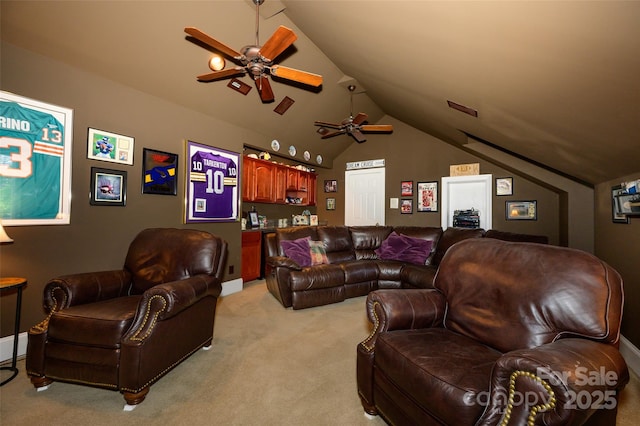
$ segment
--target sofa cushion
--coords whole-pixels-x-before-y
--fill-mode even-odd
[[[315,241],[319,240],[317,230],[315,226],[296,226],[298,227],[284,228],[278,228],[276,232],[280,256],[284,256],[285,254],[282,247],[281,242],[294,240],[305,237],[310,237],[310,239]]]
[[[355,261],[342,263],[341,266],[344,272],[345,284],[350,284],[374,281],[378,280],[378,269],[375,262],[364,260],[359,261]]]
[[[424,265],[431,252],[432,246],[432,241],[420,239],[398,234],[394,231],[382,242],[380,247],[374,251],[379,258],[383,260],[396,260],[418,265]]]
[[[327,254],[322,241],[314,241],[308,240],[308,249],[310,256],[311,265],[328,264]]]
[[[404,266],[400,274],[400,280],[402,284],[402,288],[433,288],[433,281],[438,268],[432,265],[414,265],[410,264]]]
[[[318,236],[317,240],[322,241],[326,252],[328,261],[333,264],[348,261],[355,260],[355,256],[351,236],[347,227],[343,226],[322,226],[317,229]]]
[[[324,288],[340,287],[344,287],[344,273],[340,265],[325,264],[304,268],[300,271],[291,271],[290,277],[291,289],[294,292],[306,291]]]
[[[377,259],[376,251],[393,230],[392,226],[355,226],[349,228],[355,252],[355,256],[357,260],[368,259]]]
[[[490,229],[485,233],[485,238],[491,238],[514,242],[533,242],[543,244],[548,244],[548,237],[543,235],[536,235],[516,233],[509,232]]]
[[[405,226],[399,226],[394,228],[395,232],[401,235],[405,235],[416,238],[432,241],[432,250],[430,255],[425,262],[426,266],[433,263],[433,258],[436,252],[436,248],[443,233],[442,227],[439,227]]]
[[[310,237],[305,237],[290,241],[286,240],[281,241],[280,244],[283,250],[285,255],[295,261],[299,265],[303,267],[311,266],[312,262],[310,251]]]

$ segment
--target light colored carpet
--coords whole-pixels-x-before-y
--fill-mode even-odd
[[[56,382],[45,392],[35,392],[24,372],[24,360],[19,360],[20,375],[0,389],[0,422],[3,426],[16,425],[151,425],[309,425],[380,426],[386,424],[379,418],[368,420],[364,415],[356,391],[356,345],[370,333],[364,306],[365,297],[354,298],[341,303],[297,311],[285,309],[269,294],[263,281],[248,283],[243,292],[224,297],[219,302],[214,331],[214,344],[211,350],[197,352],[153,386],[144,402],[133,412],[122,412],[124,401],[118,392]],[[640,414],[640,386],[636,377],[623,393],[618,425],[636,425]]]

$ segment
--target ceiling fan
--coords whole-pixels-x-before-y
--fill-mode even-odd
[[[213,72],[196,76],[199,81],[208,82],[238,75],[250,74],[253,78],[263,103],[272,102],[275,98],[266,74],[280,78],[316,87],[322,84],[322,76],[315,74],[279,65],[274,65],[273,61],[292,44],[297,38],[296,34],[290,29],[284,26],[280,26],[265,43],[263,47],[259,45],[259,7],[265,0],[252,0],[256,7],[256,40],[254,45],[244,46],[239,52],[229,47],[196,28],[187,26],[184,30],[187,34],[218,51],[228,57],[240,66],[224,69],[224,60],[220,61],[218,66],[211,65]]]
[[[351,103],[350,116],[338,124],[320,121],[315,121],[315,125],[319,126],[318,133],[322,135],[321,139],[324,139],[343,134],[347,134],[353,137],[358,143],[362,143],[366,141],[366,136],[362,133],[389,133],[393,131],[393,125],[375,125],[365,124],[368,117],[366,113],[360,112],[354,118],[353,113],[353,93],[356,89],[356,85],[349,85],[348,88],[351,98]],[[334,129],[333,131],[329,129]]]

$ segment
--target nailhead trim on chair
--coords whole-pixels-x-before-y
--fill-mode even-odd
[[[509,422],[511,416],[514,400],[516,379],[520,376],[525,376],[540,383],[544,388],[549,396],[549,403],[536,405],[531,408],[527,421],[527,426],[533,426],[535,423],[535,418],[538,413],[547,411],[556,407],[556,399],[555,394],[548,383],[534,374],[526,371],[517,370],[512,373],[510,377],[508,402],[503,419],[500,423],[500,426],[506,426]]]
[[[380,306],[378,302],[373,302],[373,308],[374,322],[372,331],[366,339],[360,343],[365,349],[369,352],[373,351],[375,345],[368,345],[368,342],[371,341],[378,331],[379,324],[380,324],[376,309],[376,307]]]
[[[147,308],[145,312],[145,316],[141,325],[136,333],[131,338],[131,340],[138,341],[142,341],[150,335],[157,321],[157,317],[163,312],[166,307],[167,303],[164,297],[157,295],[153,295],[149,300],[147,304]],[[151,324],[147,331],[143,336],[139,337],[139,333],[144,329],[149,317],[150,306],[154,299],[158,298],[162,300],[162,309],[155,314]]]

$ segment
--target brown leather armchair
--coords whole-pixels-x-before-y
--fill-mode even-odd
[[[29,330],[26,363],[27,373],[37,390],[46,389],[52,381],[57,380],[117,390],[124,394],[126,410],[130,410],[143,401],[151,385],[200,348],[208,349],[212,344],[214,317],[227,255],[227,242],[209,233],[197,230],[156,228],[144,230],[138,234],[130,245],[122,270],[75,274],[56,278],[47,283],[44,290],[44,307],[48,315],[44,321]]]
[[[388,423],[400,425],[524,425],[615,424],[618,395],[630,379],[628,369],[618,350],[623,301],[623,280],[614,269],[591,254],[573,249],[531,243],[507,242],[486,238],[465,240],[454,245],[445,254],[434,281],[435,289],[379,290],[369,294],[366,303],[369,320],[373,323],[373,332],[357,348],[357,379],[359,395],[366,414],[382,416]]]

